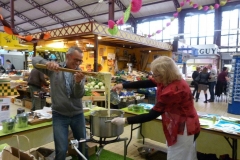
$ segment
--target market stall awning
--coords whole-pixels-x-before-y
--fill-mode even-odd
[[[102,40],[99,40],[99,44],[119,46],[124,47],[122,46],[126,46],[130,48],[144,48],[148,47],[159,50],[165,50],[169,51],[172,50],[172,45],[162,42],[140,36],[133,33],[128,32],[120,30],[119,31],[115,36],[111,35],[108,31],[108,27],[105,25],[94,22],[87,22],[89,23],[84,23],[72,26],[50,30],[48,31],[52,37],[48,40],[51,40],[63,39],[70,40],[87,39],[90,41],[94,41],[95,34],[96,35],[101,36]],[[42,32],[40,32],[32,35],[34,38],[38,38]]]

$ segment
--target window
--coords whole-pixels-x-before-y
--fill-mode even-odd
[[[239,44],[236,43],[239,42],[239,37],[238,32],[239,32],[238,28],[240,27],[239,24],[239,18],[240,10],[238,9],[233,9],[235,10],[224,11],[222,14],[222,22],[221,39],[221,46],[225,47],[223,51],[222,49],[221,52],[234,52],[238,51]]]
[[[202,14],[190,16],[185,17],[184,30],[184,35],[185,39],[189,39],[185,41],[188,42],[190,38],[190,43],[187,44],[196,45],[213,44],[214,28],[214,13],[208,13],[206,14]]]
[[[137,27],[137,34],[142,35],[146,34],[149,35],[149,34],[151,35],[159,30],[162,30],[165,26],[165,29],[161,32],[153,36],[152,38],[156,40],[167,42],[173,41],[173,35],[179,34],[178,33],[178,21],[176,18],[175,20],[171,22],[171,20],[172,19],[161,19],[159,20],[154,20],[138,24]],[[171,23],[170,26],[166,27],[167,23],[169,23],[170,21]]]

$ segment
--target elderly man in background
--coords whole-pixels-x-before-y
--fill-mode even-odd
[[[217,74],[216,70],[212,68],[212,64],[209,64],[208,67],[209,71],[210,70],[209,74],[210,73],[209,79],[210,78],[208,81],[209,81],[209,85],[210,99],[208,101],[210,102],[214,102],[214,97],[215,93],[214,95],[214,89],[216,85],[217,75]]]
[[[81,49],[77,47],[72,47],[67,50],[66,56],[66,61],[59,64],[53,61],[48,61],[39,56],[33,58],[32,62],[35,68],[37,63],[46,65],[48,69],[37,69],[46,74],[50,79],[51,94],[52,104],[52,111],[53,129],[55,148],[56,152],[55,159],[58,160],[65,160],[68,147],[68,130],[70,125],[74,138],[78,140],[86,138],[86,134],[85,121],[82,103],[82,97],[84,96],[84,92],[85,76],[81,72],[79,69],[79,65],[83,62],[83,53]],[[68,72],[58,71],[59,67],[67,68],[72,69],[79,70],[74,74]],[[87,147],[85,147],[85,156],[88,157]],[[82,145],[79,145],[79,149],[82,153]],[[81,159],[81,157],[78,158]]]
[[[34,96],[34,92],[38,92],[41,91],[42,87],[42,85],[48,86],[48,84],[45,79],[44,74],[38,70],[34,68],[34,69],[31,70],[28,80],[28,84],[30,91],[30,93],[32,101],[32,109],[30,110],[34,111],[36,106],[36,102]]]

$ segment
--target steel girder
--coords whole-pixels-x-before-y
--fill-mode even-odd
[[[177,1],[179,0],[172,0],[174,4],[176,11],[178,7],[179,9],[180,6],[179,2]]]
[[[67,23],[63,21],[55,15],[50,12],[46,9],[33,0],[24,0],[42,12],[54,20],[59,23],[64,27],[70,26],[69,25],[68,23],[67,25]]]
[[[121,10],[125,11],[127,9],[120,0],[114,0],[117,5]],[[130,18],[133,23],[136,24],[136,21],[132,14],[130,14]]]
[[[44,31],[48,30],[37,23],[23,15],[23,14],[20,13],[15,10],[14,11],[14,15],[20,18],[34,26],[43,31]],[[2,7],[10,12],[11,12],[11,7],[10,7],[7,5],[1,2],[0,1],[0,6],[2,6]]]
[[[65,0],[67,3],[75,9],[82,15],[90,21],[95,21],[92,17],[79,6],[72,0]]]

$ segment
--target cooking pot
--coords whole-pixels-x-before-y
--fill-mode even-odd
[[[90,116],[90,127],[92,135],[95,136],[103,138],[107,138],[116,137],[122,134],[124,129],[124,125],[121,125],[119,126],[111,123],[111,120],[116,117],[123,117],[124,112],[120,110],[111,109],[110,112],[110,118],[108,115],[108,110],[101,110],[93,111]]]
[[[15,120],[10,118],[11,119],[2,120],[1,123],[2,121],[3,132],[5,133],[9,133],[13,131],[15,126]]]
[[[17,114],[16,117],[16,121],[17,127],[22,128],[29,126],[28,125],[28,120],[29,114],[24,112],[25,113]]]

